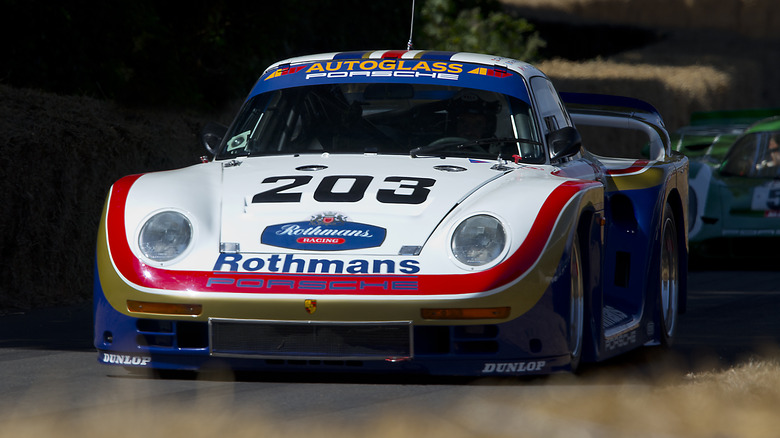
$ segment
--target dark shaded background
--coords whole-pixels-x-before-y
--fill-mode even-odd
[[[242,95],[263,69],[274,61],[297,55],[331,51],[406,48],[410,29],[411,1],[316,0],[255,1],[251,2],[194,0],[189,2],[148,0],[78,1],[2,0],[0,81],[14,86],[110,99],[133,105],[182,105],[212,108],[224,104],[227,98]],[[498,0],[450,0],[453,15],[459,10],[480,7],[485,13],[502,8]],[[418,11],[425,0],[417,0]],[[425,22],[417,21],[416,28]]]
[[[407,2],[391,1],[325,0],[299,0],[243,2],[194,0],[189,2],[144,0],[78,1],[3,0],[0,26],[3,30],[1,81],[16,86],[111,99],[130,104],[157,105],[166,104],[212,106],[223,104],[226,97],[243,93],[265,67],[273,61],[290,56],[314,52],[377,47],[406,47],[411,9]],[[362,17],[374,17],[382,26],[365,26]]]

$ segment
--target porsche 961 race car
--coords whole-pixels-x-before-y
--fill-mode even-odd
[[[671,343],[685,302],[687,259],[687,158],[673,151],[661,119],[652,106],[635,99],[575,94],[561,96],[543,73],[525,62],[479,54],[420,51],[383,51],[321,54],[285,60],[269,67],[255,84],[230,128],[210,125],[202,137],[215,156],[189,168],[124,177],[111,186],[100,223],[94,296],[95,344],[101,364],[191,371],[216,366],[239,370],[422,373],[437,375],[525,375],[577,370],[582,362],[603,360],[643,345]],[[575,125],[637,130],[645,136],[650,159],[606,158],[589,154]]]
[[[689,199],[690,225],[689,236],[691,255],[703,265],[718,259],[735,261],[741,259],[747,262],[776,266],[775,246],[780,240],[780,150],[780,109],[720,111],[695,114],[690,125],[680,129],[675,135],[673,147],[690,157]]]

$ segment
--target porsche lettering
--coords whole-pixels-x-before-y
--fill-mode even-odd
[[[609,350],[613,350],[619,348],[625,347],[633,344],[637,342],[637,334],[635,330],[625,333],[619,335],[612,338],[606,340],[606,348]]]
[[[227,287],[234,287],[244,292],[258,292],[262,291],[279,292],[310,291],[337,292],[345,293],[352,292],[374,292],[385,291],[389,292],[398,291],[418,291],[418,282],[414,280],[386,280],[382,279],[370,280],[353,280],[349,279],[327,280],[317,280],[286,278],[278,278],[258,276],[237,278],[225,276],[207,278],[207,287],[217,289]]]
[[[403,71],[394,71],[390,72],[384,71],[358,71],[356,72],[341,72],[317,73],[307,74],[305,79],[322,78],[326,78],[330,79],[337,78],[379,77],[395,77],[418,78],[428,77],[433,79],[458,80],[459,76],[454,74],[440,73],[411,72]]]

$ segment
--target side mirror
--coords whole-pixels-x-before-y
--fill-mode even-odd
[[[228,127],[215,122],[208,122],[201,131],[201,143],[212,155],[216,154],[218,148],[227,132]]]
[[[548,145],[549,143],[553,155],[552,160],[556,161],[563,158],[572,156],[579,152],[582,146],[582,140],[578,131],[572,127],[565,127],[548,134]]]

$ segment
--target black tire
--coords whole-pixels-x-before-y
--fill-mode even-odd
[[[677,329],[679,308],[679,299],[681,283],[679,266],[680,262],[678,233],[675,219],[670,206],[667,202],[665,206],[661,227],[661,235],[659,261],[659,301],[658,305],[660,329],[661,333],[660,340],[663,346],[671,346]]]
[[[571,371],[575,373],[579,371],[582,359],[584,344],[585,322],[585,291],[583,271],[583,266],[580,248],[579,235],[575,233],[572,244],[570,258],[570,278],[571,282],[570,295],[569,322],[569,331],[568,336],[569,340],[570,362]]]

